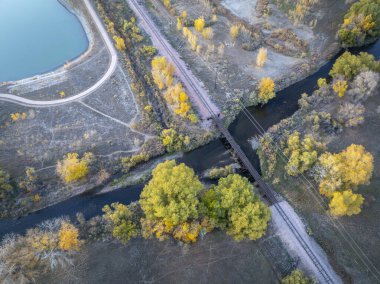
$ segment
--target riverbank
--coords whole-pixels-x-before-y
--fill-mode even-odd
[[[292,115],[283,117],[281,122],[272,126],[268,129],[269,125],[265,128],[277,145],[285,145],[283,140],[287,133],[299,132],[303,137],[307,132],[320,142],[325,143],[329,152],[338,153],[352,144],[363,145],[368,152],[374,157],[374,169],[373,176],[368,185],[362,185],[354,191],[362,195],[365,200],[360,213],[354,216],[332,217],[329,212],[328,199],[320,195],[318,184],[314,180],[315,169],[299,177],[290,177],[285,173],[286,157],[283,161],[279,154],[275,162],[271,154],[278,151],[261,151],[260,160],[264,176],[273,183],[273,187],[277,189],[291,204],[300,216],[305,220],[310,232],[321,246],[327,253],[330,261],[345,282],[375,283],[379,276],[379,254],[372,249],[377,241],[378,230],[379,226],[376,216],[379,209],[379,197],[377,189],[380,181],[379,176],[379,147],[378,124],[380,103],[379,99],[380,89],[365,88],[357,93],[358,89],[353,90],[351,82],[344,98],[338,98],[332,91],[316,92],[308,97],[300,100],[301,108]],[[353,50],[356,54],[360,51],[368,51],[375,55],[378,61],[380,57],[380,40],[376,44]],[[349,104],[356,108],[349,116],[341,114],[343,105]],[[374,87],[379,82],[375,75],[373,83],[369,73],[362,84]],[[260,113],[254,113],[255,118],[260,122]],[[327,78],[330,67],[325,74],[320,78]],[[356,96],[363,99],[355,101]],[[313,120],[317,115],[319,119]]]

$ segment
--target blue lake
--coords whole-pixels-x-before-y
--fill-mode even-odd
[[[56,0],[0,0],[0,82],[16,80],[44,73],[52,70],[79,56],[81,53],[85,52],[88,46],[88,40],[84,30],[78,18],[70,12]]]

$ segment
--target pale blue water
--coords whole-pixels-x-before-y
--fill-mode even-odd
[[[52,70],[77,57],[87,49],[88,45],[88,40],[83,28],[78,18],[67,10],[56,0],[0,0],[0,82],[20,79],[47,72]]]

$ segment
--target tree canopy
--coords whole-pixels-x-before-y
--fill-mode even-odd
[[[265,104],[271,99],[275,97],[275,91],[274,93],[275,87],[275,83],[271,78],[267,77],[261,80],[259,84],[259,92],[258,99],[259,103],[264,104]]]
[[[89,165],[93,157],[93,153],[85,153],[83,157],[79,159],[79,155],[76,153],[68,153],[63,160],[58,162],[56,167],[57,172],[65,183],[74,182],[86,177],[89,172]]]
[[[232,174],[225,178],[221,178],[216,186],[205,193],[202,199],[202,206],[205,213],[217,227],[226,229],[227,233],[232,236],[235,240],[242,240],[246,238],[252,240],[256,240],[264,235],[271,215],[269,208],[253,193],[253,187],[247,179],[236,174]]]
[[[363,71],[373,71],[380,72],[380,62],[375,60],[374,56],[368,53],[360,52],[359,55],[354,55],[347,51],[341,55],[336,61],[333,66],[329,74],[333,77],[336,78],[343,76],[345,79],[350,80]]]
[[[375,39],[380,36],[380,0],[361,0],[353,4],[345,16],[344,21],[338,33],[341,42],[345,47],[360,46],[366,43],[370,40]]]
[[[199,201],[197,195],[205,188],[192,169],[183,164],[177,165],[175,161],[171,160],[159,164],[153,171],[152,178],[142,191],[140,198],[141,207],[144,212],[147,219],[154,220],[162,220],[166,224],[174,226],[187,221],[189,219],[194,219],[198,217],[198,207]]]
[[[107,205],[103,207],[104,218],[111,223],[112,230],[113,236],[125,244],[133,237],[137,236],[138,232],[137,225],[133,221],[133,212],[125,205],[118,203],[112,203],[111,206]]]

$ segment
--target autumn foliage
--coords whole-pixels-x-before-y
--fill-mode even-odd
[[[265,48],[260,48],[256,59],[256,65],[259,67],[263,67],[265,65],[267,58],[267,49]]]
[[[361,209],[360,208],[364,200],[363,196],[352,192],[360,185],[367,184],[372,176],[373,170],[373,156],[368,152],[366,152],[363,146],[354,144],[337,154],[333,154],[326,152],[319,157],[319,165],[321,174],[319,188],[321,194],[329,198],[330,198],[330,210],[333,215],[340,216],[348,215],[349,216],[360,213]]]
[[[175,83],[174,72],[175,72],[175,68],[173,64],[167,61],[165,57],[156,56],[151,62],[152,68],[152,75],[155,83],[160,90],[164,91],[164,97],[168,103],[172,108],[174,113],[182,117],[187,118],[192,122],[197,122],[195,115],[192,110],[188,95],[180,82]]]
[[[259,90],[258,99],[259,103],[264,104],[265,104],[271,99],[275,97],[275,93],[274,91],[275,87],[275,83],[274,82],[271,78],[267,77],[266,77],[262,79],[259,84]]]
[[[78,250],[80,245],[79,238],[79,233],[78,229],[68,222],[63,221],[65,222],[62,222],[61,227],[58,234],[59,236],[59,248],[62,250],[67,250],[65,251],[72,250]]]
[[[56,167],[57,172],[65,183],[69,183],[77,181],[87,176],[89,172],[89,165],[93,157],[93,153],[85,153],[83,157],[79,159],[79,155],[76,153],[68,153],[63,160],[58,162]]]

